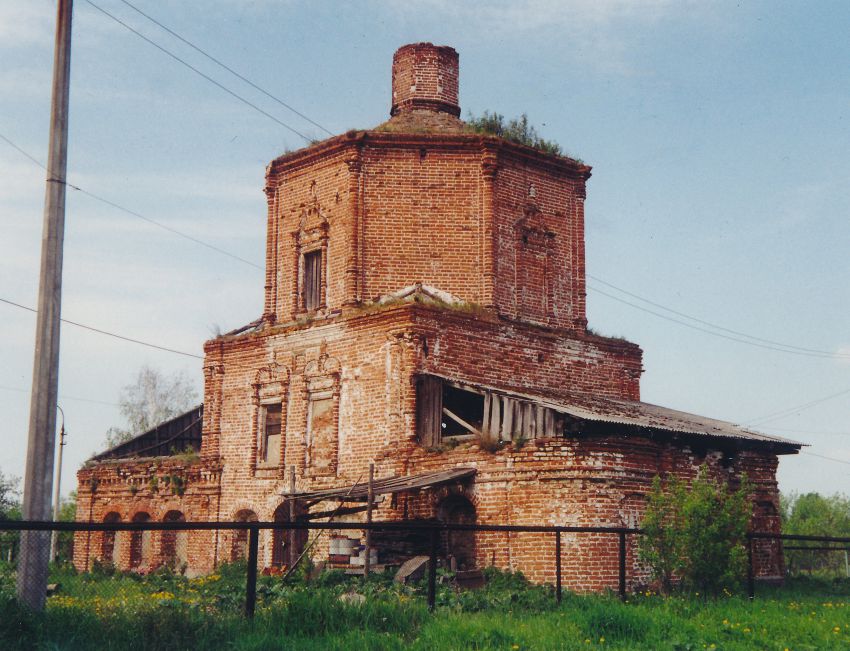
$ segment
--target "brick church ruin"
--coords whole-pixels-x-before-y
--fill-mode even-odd
[[[585,306],[584,202],[590,166],[470,130],[458,116],[458,56],[454,49],[421,42],[400,48],[393,58],[391,119],[371,130],[348,132],[274,159],[266,170],[267,224],[264,312],[259,320],[205,343],[204,405],[91,459],[78,473],[78,520],[99,522],[212,521],[363,521],[369,464],[375,463],[374,520],[585,526],[638,525],[652,477],[666,472],[691,479],[701,464],[734,484],[744,472],[755,485],[753,527],[778,532],[777,455],[796,453],[801,445],[720,421],[640,402],[641,350],[636,344],[588,331]],[[99,560],[142,572],[167,563],[201,573],[245,555],[246,534],[235,531],[80,533],[76,534],[75,564],[82,569]],[[554,580],[554,549],[539,533],[455,533],[442,538],[440,555],[457,568],[495,566],[522,571],[538,582]],[[564,534],[565,586],[591,590],[617,586],[617,536]],[[260,567],[287,565],[304,546],[307,535],[263,530],[260,535]],[[358,563],[359,542],[348,532],[324,535],[311,550],[313,560],[345,566]],[[395,564],[419,552],[423,541],[397,534],[374,535],[375,562]],[[756,575],[766,578],[782,575],[782,548],[772,540],[756,543]],[[631,578],[638,571],[633,536],[628,551]]]

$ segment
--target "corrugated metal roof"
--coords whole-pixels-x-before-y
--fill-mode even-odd
[[[768,443],[775,443],[799,447],[803,445],[799,442],[758,432],[732,423],[676,410],[648,403],[635,401],[624,401],[601,398],[591,398],[588,404],[568,403],[557,408],[574,417],[592,421],[622,424],[689,434],[738,439]]]

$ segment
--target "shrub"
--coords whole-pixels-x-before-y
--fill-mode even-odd
[[[640,542],[639,553],[641,560],[647,563],[665,591],[670,591],[676,579],[680,579],[683,587],[709,594],[715,594],[740,582],[746,569],[747,555],[745,544],[751,509],[748,497],[751,488],[745,478],[734,492],[726,485],[711,479],[704,464],[690,485],[674,477],[668,477],[665,488],[660,477],[655,477],[642,525],[644,532]]]
[[[516,143],[531,147],[552,155],[562,156],[563,152],[559,144],[553,141],[546,140],[539,136],[534,126],[530,124],[527,115],[523,114],[519,117],[506,121],[503,115],[485,110],[481,116],[475,116],[470,114],[467,120],[467,126],[474,132],[494,135]]]

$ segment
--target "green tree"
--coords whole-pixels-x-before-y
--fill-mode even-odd
[[[0,520],[18,520],[22,518],[20,499],[20,478],[5,475],[0,470]],[[15,531],[0,531],[0,561],[12,559],[17,555],[19,532]]]
[[[68,531],[63,531],[58,533],[57,546],[57,553],[56,558],[57,562],[64,562],[71,561],[73,557],[74,532]],[[58,520],[62,522],[74,522],[76,519],[77,495],[76,491],[72,491],[67,497],[61,500],[59,509]]]
[[[168,376],[153,368],[144,365],[139,371],[134,382],[124,387],[119,398],[120,411],[126,422],[125,427],[110,427],[106,434],[106,447],[111,448],[172,418],[190,409],[198,400],[197,393],[188,375],[181,371]]]
[[[784,533],[806,535],[846,537],[850,536],[850,497],[838,494],[824,496],[817,493],[808,493],[800,495],[793,493],[789,495],[782,495],[780,502]],[[810,552],[798,550],[787,550],[786,555],[788,567],[792,572],[799,571],[840,572],[844,564],[844,553],[828,552]]]
[[[654,478],[642,524],[644,532],[639,544],[640,559],[647,564],[665,591],[670,591],[678,578],[684,588],[711,594],[739,583],[746,570],[746,535],[751,516],[750,487],[745,478],[737,490],[730,490],[726,484],[710,479],[707,466],[702,466],[690,485],[670,475],[664,482],[660,477]]]

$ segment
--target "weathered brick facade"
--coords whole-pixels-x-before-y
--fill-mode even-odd
[[[79,519],[286,520],[291,469],[298,494],[364,482],[372,462],[378,478],[400,477],[460,467],[477,469],[473,479],[385,497],[375,511],[375,520],[433,519],[480,523],[632,526],[638,523],[652,477],[662,472],[692,478],[701,464],[734,483],[746,472],[756,487],[754,524],[761,530],[778,530],[777,454],[796,451],[796,445],[722,424],[710,427],[672,411],[676,423],[648,419],[653,406],[640,403],[641,349],[631,343],[586,332],[584,205],[589,166],[468,130],[458,118],[458,55],[450,48],[415,43],[400,49],[394,58],[391,119],[373,130],[349,132],[274,160],[267,169],[268,224],[264,314],[258,322],[205,343],[203,436],[199,455],[117,459],[92,463],[79,472]],[[74,551],[78,568],[109,555],[119,567],[151,568],[168,561],[200,572],[243,554],[244,539],[233,533],[198,532],[177,541],[173,535],[79,534]],[[540,534],[498,533],[444,539],[444,551],[462,565],[496,565],[525,572],[537,581],[554,580],[554,545]],[[563,561],[567,585],[579,589],[601,589],[616,586],[617,537],[578,533],[564,538]],[[781,576],[781,549],[764,543],[755,554],[759,576]],[[417,541],[379,541],[379,560],[416,552]],[[287,562],[270,532],[260,539],[262,565]],[[644,580],[630,544],[631,582]],[[328,540],[313,547],[317,561],[328,556]],[[310,512],[331,511],[336,502],[320,502]],[[358,521],[360,513],[339,518]]]

